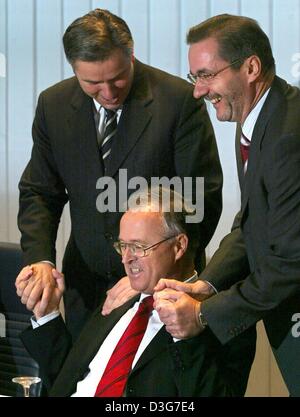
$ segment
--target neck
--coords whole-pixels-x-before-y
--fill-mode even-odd
[[[180,259],[176,264],[176,270],[169,274],[168,273],[169,276],[167,278],[175,279],[179,281],[184,281],[189,278],[193,275],[195,270],[195,266],[193,260],[192,260],[187,257],[185,258],[187,259]]]
[[[246,109],[242,118],[241,123],[243,124],[247,117],[260,100],[268,89],[269,89],[274,79],[275,75],[272,73],[267,73],[264,77],[257,81],[255,84],[254,96],[251,99],[249,104]]]

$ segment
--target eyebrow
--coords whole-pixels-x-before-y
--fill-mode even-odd
[[[124,240],[119,238],[119,241],[122,243],[128,243],[135,244],[146,245],[149,244],[144,241],[136,240],[130,241],[126,241]]]
[[[106,81],[111,82],[119,78],[124,73],[128,70],[127,69],[123,69],[122,71],[117,74],[117,75],[110,79]],[[105,82],[105,81],[101,80],[96,80],[98,81],[86,79],[82,79],[82,81],[87,82],[91,84],[97,84]]]
[[[203,74],[213,73],[214,72],[213,70],[205,69],[200,69],[195,72],[197,73],[192,73],[191,71],[191,74],[195,76]]]

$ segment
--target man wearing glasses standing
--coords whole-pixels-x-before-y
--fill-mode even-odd
[[[40,365],[42,377],[50,396],[102,396],[106,397],[133,396],[137,397],[154,396],[182,397],[191,396],[242,396],[245,391],[255,348],[255,328],[250,329],[238,338],[223,347],[209,331],[185,341],[177,341],[168,333],[152,305],[154,288],[160,278],[165,277],[189,281],[197,279],[193,259],[199,243],[199,236],[186,220],[193,212],[179,194],[167,191],[162,188],[148,193],[147,189],[141,206],[127,210],[121,219],[119,237],[114,246],[121,257],[132,288],[141,294],[116,310],[109,316],[103,318],[100,307],[94,313],[68,355],[70,340],[64,324],[57,311],[63,288],[63,277],[53,269],[53,273],[57,280],[57,286],[47,308],[48,316],[40,317],[38,305],[34,306],[34,312],[38,323],[24,333],[22,339],[27,348]],[[166,203],[163,193],[170,196],[170,204]]]
[[[263,319],[269,340],[286,384],[292,396],[300,396],[300,339],[292,330],[300,309],[300,91],[275,75],[275,64],[268,38],[254,20],[242,16],[221,15],[212,18],[190,29],[188,36],[190,73],[188,77],[194,83],[194,98],[204,97],[214,106],[218,120],[238,123],[236,148],[237,162],[241,191],[241,209],[235,219],[231,233],[224,238],[219,248],[204,271],[200,275],[201,280],[194,284],[177,284],[173,281],[162,280],[156,290],[163,290],[157,295],[156,306],[167,329],[174,337],[183,338],[198,334],[209,328],[223,344],[241,334],[259,320]],[[189,295],[202,295],[203,302],[199,301]],[[172,304],[164,303],[169,297],[177,301]],[[181,291],[175,297],[174,288]]]

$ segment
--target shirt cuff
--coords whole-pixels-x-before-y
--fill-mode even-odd
[[[212,287],[212,289],[216,292],[214,293],[218,294],[218,292],[216,288],[208,281],[206,280],[202,280],[205,282]]]
[[[42,263],[47,263],[51,265],[55,268],[55,266],[51,261],[45,260],[40,260],[42,261],[38,261]]]
[[[53,320],[58,317],[59,317],[60,313],[59,310],[56,310],[38,319],[35,318],[35,316],[32,316],[31,319],[32,328],[35,329]]]

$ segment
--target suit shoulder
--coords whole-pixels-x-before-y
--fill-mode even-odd
[[[72,96],[74,93],[74,89],[80,88],[79,84],[76,77],[74,75],[73,77],[63,80],[49,87],[43,91],[41,92],[40,96],[47,98],[57,97],[58,96],[62,95],[65,97]]]
[[[185,94],[189,92],[192,94],[193,88],[192,84],[188,82],[180,77],[176,75],[171,74],[163,70],[145,64],[141,64],[142,69],[147,75],[149,79],[152,84],[158,84],[162,88],[168,89],[171,93],[173,92],[177,94],[181,93]]]

